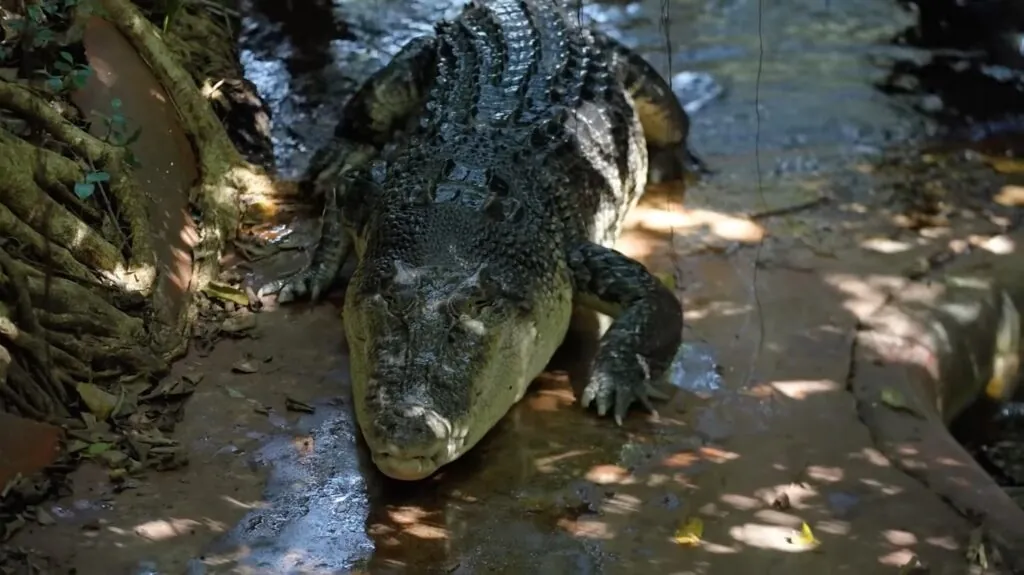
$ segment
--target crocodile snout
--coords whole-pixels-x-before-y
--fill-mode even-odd
[[[373,437],[368,439],[375,464],[384,474],[396,479],[410,481],[422,479],[430,475],[445,462],[451,445],[452,427],[450,421],[434,410],[422,405],[412,404],[404,404],[391,407],[375,417]]]

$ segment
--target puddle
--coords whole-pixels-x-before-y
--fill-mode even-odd
[[[720,371],[720,366],[716,363],[711,345],[701,342],[684,342],[673,361],[669,374],[669,379],[673,385],[694,393],[710,393],[722,389],[723,381]]]
[[[275,573],[329,573],[348,572],[356,563],[369,557],[375,546],[365,530],[369,505],[365,480],[367,465],[361,464],[354,421],[351,413],[327,403],[316,405],[316,415],[303,418],[295,436],[278,436],[255,455],[254,463],[271,469],[266,491],[267,506],[250,512],[229,534],[204,551],[203,559],[194,559],[189,567],[193,573],[214,572],[242,567],[258,572]],[[345,378],[331,378],[341,382]]]

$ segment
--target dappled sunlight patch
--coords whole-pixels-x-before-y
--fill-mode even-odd
[[[617,534],[607,523],[592,517],[582,517],[574,520],[563,518],[558,520],[557,526],[572,536],[586,539],[603,540],[611,540],[615,538]]]
[[[918,543],[918,539],[914,534],[907,531],[892,529],[882,531],[882,536],[886,541],[895,546],[910,546]]]
[[[220,99],[222,96],[220,89],[226,81],[223,79],[213,82],[211,78],[206,78],[203,82],[200,91],[203,97],[210,100]]]
[[[171,539],[180,536],[194,534],[196,528],[202,526],[201,522],[190,519],[184,519],[175,518],[171,519],[164,519],[149,521],[135,526],[132,531],[136,535],[144,539],[156,542]]]
[[[806,473],[808,477],[819,481],[833,483],[841,481],[844,477],[844,472],[841,468],[835,467],[828,467],[815,465],[811,465],[806,468]]]
[[[743,389],[739,390],[739,394],[747,397],[764,400],[773,398],[778,390],[770,383],[755,383]]]
[[[686,468],[701,462],[702,460],[697,454],[691,451],[685,451],[668,455],[661,460],[661,466],[671,468]]]
[[[269,508],[269,504],[265,501],[260,500],[246,503],[232,497],[224,495],[220,498],[227,503],[237,508],[249,510],[260,509],[265,509]]]
[[[1015,242],[1011,237],[1004,235],[1000,235],[989,238],[983,242],[979,243],[978,247],[997,255],[1008,255],[1016,252],[1017,248]]]
[[[837,383],[829,380],[818,380],[816,381],[791,381],[773,382],[770,384],[771,388],[791,399],[803,400],[811,395],[830,392],[842,391],[844,387]]]
[[[874,488],[883,495],[892,496],[899,495],[905,492],[903,488],[893,485],[888,485],[873,479],[863,478],[859,481],[865,485]]]
[[[1008,207],[1024,207],[1024,186],[1012,185],[1007,185],[1002,187],[998,193],[992,198],[994,202],[1000,205]]]
[[[852,532],[852,527],[848,522],[836,520],[823,520],[817,524],[815,531],[821,532],[836,536],[849,536]]]
[[[753,497],[737,494],[724,494],[719,499],[724,503],[740,510],[750,510],[757,509],[763,506],[763,501]]]
[[[611,497],[606,499],[601,507],[601,512],[618,515],[625,515],[639,512],[643,501],[638,497],[622,493],[616,493]]]
[[[820,495],[817,490],[804,483],[792,483],[759,489],[755,492],[756,496],[761,498],[763,502],[770,503],[773,508],[778,510],[799,509],[809,507],[808,501]]]
[[[686,209],[668,210],[651,206],[639,205],[630,212],[625,225],[627,229],[635,228],[660,232],[666,234],[682,234],[709,233],[724,240],[746,243],[756,243],[763,239],[765,232],[764,228],[747,218],[701,209]]]
[[[603,464],[592,467],[584,476],[587,480],[599,485],[610,485],[624,482],[630,475],[629,471],[622,467],[612,464]]]
[[[747,523],[729,529],[730,536],[737,541],[751,547],[762,549],[789,552],[806,552],[814,549],[816,545],[806,543],[794,533],[794,528],[790,526],[770,525],[751,523]]]
[[[704,459],[716,463],[722,464],[740,458],[739,454],[732,452],[722,450],[717,448],[705,446],[700,448],[698,451]]]
[[[166,98],[162,91],[156,89],[152,89],[149,91],[149,95],[159,102],[162,103],[166,103]]]
[[[878,560],[881,564],[894,567],[902,567],[911,563],[916,559],[916,554],[912,551],[908,549],[900,549],[895,551],[879,556]]]
[[[867,250],[883,254],[894,254],[909,251],[914,247],[910,242],[904,241],[900,241],[889,238],[880,237],[866,238],[860,243],[861,247]]]
[[[564,389],[545,389],[539,390],[526,396],[526,404],[531,411],[546,412],[554,412],[573,405],[574,401],[574,397],[571,388]]]
[[[932,537],[928,537],[925,541],[930,545],[949,550],[955,550],[960,549],[960,546],[954,538],[950,536],[936,536]]]
[[[99,272],[109,281],[127,291],[133,291],[141,293],[148,293],[155,283],[157,276],[157,268],[153,265],[142,265],[131,268],[127,268],[119,264],[114,270]]]
[[[370,528],[369,533],[375,537],[393,535],[384,541],[390,545],[397,545],[401,542],[392,536],[399,533],[426,540],[437,540],[446,539],[450,536],[448,530],[428,520],[432,513],[415,506],[401,506],[387,509],[387,513],[391,526],[378,523]]]
[[[310,435],[292,437],[290,443],[300,461],[314,456],[315,452],[315,439]]]
[[[231,167],[226,174],[228,181],[236,184],[241,192],[238,197],[245,205],[250,205],[261,200],[267,200],[277,197],[284,192],[294,191],[294,187],[275,180],[257,168],[242,164]],[[219,204],[225,207],[232,206],[235,192],[224,186],[218,186],[212,198]]]
[[[906,278],[894,275],[859,275],[839,273],[828,273],[823,276],[824,282],[847,297],[842,304],[844,308],[856,317],[867,317],[880,308],[886,303],[891,293],[906,286]]]
[[[694,321],[712,318],[739,316],[750,313],[754,309],[753,305],[747,304],[741,304],[729,301],[715,301],[706,303],[702,302],[696,303],[698,309],[684,308],[684,316],[687,321]]]
[[[593,453],[593,450],[575,450],[564,453],[539,458],[534,461],[534,465],[537,470],[542,473],[555,473],[558,469],[559,465],[570,459],[576,458]]]
[[[798,528],[802,522],[798,516],[786,512],[773,509],[761,509],[753,514],[753,517],[768,525],[774,525],[786,527],[793,529]]]

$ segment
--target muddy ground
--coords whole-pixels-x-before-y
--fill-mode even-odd
[[[789,0],[764,6],[761,88],[755,90],[759,50],[757,2],[673,2],[673,79],[694,115],[693,146],[717,172],[682,190],[653,190],[634,214],[619,248],[665,276],[678,275],[677,289],[687,311],[687,343],[673,371],[674,397],[653,417],[634,411],[621,429],[575,406],[571,375],[589,345],[583,336],[563,359],[473,452],[424,483],[403,485],[375,472],[355,431],[348,398],[347,363],[338,302],[263,309],[252,329],[178,363],[172,378],[201,379],[175,435],[189,450],[190,464],[181,470],[151,474],[115,489],[102,468],[86,465],[73,477],[74,494],[47,509],[53,524],[29,526],[13,542],[52,558],[51,572],[97,573],[787,573],[894,573],[917,560],[934,574],[967,574],[974,523],[878,445],[878,429],[867,426],[851,388],[871,358],[857,347],[857,328],[866,309],[883,304],[889,288],[979,251],[996,249],[1020,221],[1019,175],[999,173],[986,158],[1006,150],[1002,143],[943,138],[942,126],[924,112],[942,93],[885,93],[877,88],[899,61],[930,56],[925,50],[890,44],[913,20],[889,0],[830,3]],[[329,132],[337,100],[403,40],[442,13],[433,3],[340,1],[308,27],[278,22],[259,4],[252,5],[243,49],[247,71],[273,109],[277,161],[284,174],[295,173]],[[591,6],[584,13],[641,50],[661,69],[668,69],[657,1]],[[301,262],[294,251],[256,265],[255,283]],[[955,471],[941,454],[918,453],[921,466]],[[352,57],[353,46],[370,46],[369,57]],[[296,226],[295,238],[308,239],[308,222]],[[314,407],[314,413],[288,411],[288,404]],[[806,523],[817,542],[799,532]]]

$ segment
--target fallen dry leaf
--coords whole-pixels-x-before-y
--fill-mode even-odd
[[[700,543],[703,533],[703,522],[701,518],[697,517],[690,517],[677,529],[672,539],[676,543],[681,545],[694,546]]]
[[[223,321],[220,328],[223,332],[235,334],[251,330],[257,326],[257,315],[250,313],[239,313]]]
[[[232,371],[237,373],[248,374],[256,373],[258,369],[256,365],[248,360],[241,360],[232,365]]]
[[[789,543],[805,548],[815,548],[820,545],[820,541],[816,539],[811,528],[808,523],[803,522],[800,531],[793,537],[788,540]]]
[[[1018,159],[1010,158],[988,156],[984,156],[983,159],[987,163],[997,172],[1005,174],[1019,174],[1024,173],[1024,162]]]
[[[243,290],[218,282],[209,282],[201,291],[211,298],[219,300],[232,302],[241,306],[248,306],[248,298]]]
[[[897,390],[890,388],[883,388],[881,395],[881,400],[883,404],[896,411],[901,411],[915,416],[916,417],[921,417],[907,402],[902,394]]]
[[[86,383],[79,383],[76,387],[77,392],[90,411],[95,416],[98,421],[105,421],[113,412],[119,402],[118,398],[113,395],[102,390],[98,387],[92,384]]]
[[[315,413],[315,408],[304,402],[286,396],[285,405],[287,411],[307,413]]]

